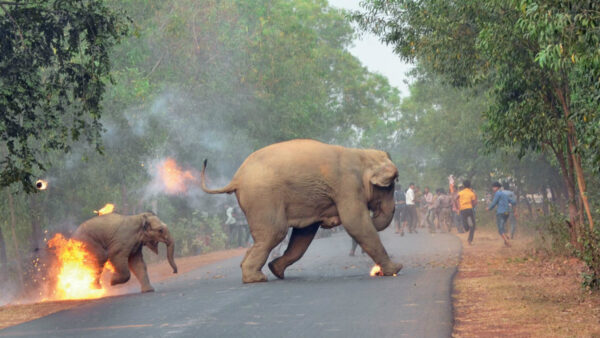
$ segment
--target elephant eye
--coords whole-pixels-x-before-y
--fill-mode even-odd
[[[163,229],[159,229],[159,231],[158,229],[159,233],[163,234],[161,233],[163,233]]]

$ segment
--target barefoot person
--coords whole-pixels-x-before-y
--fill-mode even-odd
[[[514,199],[508,194],[500,189],[502,185],[498,182],[494,182],[492,185],[492,189],[494,193],[494,196],[491,205],[486,209],[490,211],[497,206],[496,213],[496,219],[497,223],[498,231],[503,240],[505,245],[509,248],[510,244],[505,229],[505,225],[507,220],[508,220],[511,209],[511,205],[515,205],[516,203]]]

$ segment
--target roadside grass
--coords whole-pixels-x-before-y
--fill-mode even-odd
[[[496,230],[495,226],[488,222],[483,226],[479,226],[475,234],[473,245],[468,245],[465,234],[458,234],[463,244],[463,256],[454,281],[453,299],[455,315],[455,323],[453,337],[496,337],[501,336],[524,337],[600,337],[600,293],[587,291],[582,286],[581,274],[585,271],[585,265],[577,259],[561,255],[548,254],[546,250],[540,250],[536,241],[536,233],[532,230],[518,232],[511,248],[506,248]]]

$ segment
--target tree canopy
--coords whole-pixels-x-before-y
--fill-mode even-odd
[[[0,110],[0,186],[8,186],[19,181],[26,191],[33,191],[32,177],[37,173],[46,169],[49,163],[45,156],[46,152],[55,150],[68,151],[73,141],[83,138],[100,148],[99,138],[102,131],[100,120],[102,114],[101,101],[110,72],[110,50],[127,31],[127,21],[117,12],[107,7],[103,1],[24,1],[4,2],[0,4]]]

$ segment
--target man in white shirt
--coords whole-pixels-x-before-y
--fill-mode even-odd
[[[405,194],[406,205],[405,210],[406,216],[405,223],[408,227],[409,233],[416,233],[417,217],[417,212],[415,202],[414,183],[410,183],[409,188]],[[401,235],[404,235],[404,231],[402,229]]]

